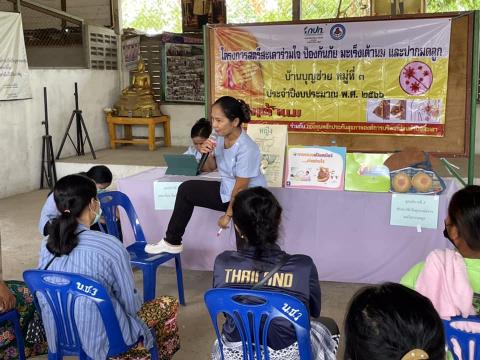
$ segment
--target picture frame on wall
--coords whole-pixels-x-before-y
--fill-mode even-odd
[[[204,63],[203,44],[190,44],[164,43],[164,72],[163,76],[164,100],[168,102],[177,102],[196,103],[203,104],[205,100],[205,82]]]
[[[225,0],[181,0],[182,10],[182,28],[183,32],[201,32],[204,24],[226,24],[226,9]]]

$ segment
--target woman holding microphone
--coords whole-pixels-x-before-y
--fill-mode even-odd
[[[223,96],[214,103],[211,111],[212,127],[217,135],[216,142],[212,136],[204,142],[200,150],[204,154],[211,153],[201,170],[208,171],[218,170],[221,176],[221,181],[190,180],[183,183],[179,187],[173,212],[167,228],[166,235],[159,243],[146,245],[145,251],[154,254],[165,252],[170,253],[179,253],[183,250],[182,237],[192,215],[195,206],[202,207],[224,212],[218,220],[218,226],[222,229],[227,228],[231,220],[233,200],[238,192],[249,187],[261,186],[266,187],[266,181],[260,170],[261,154],[258,146],[242,129],[242,124],[250,121],[250,108],[244,101],[228,96]]]

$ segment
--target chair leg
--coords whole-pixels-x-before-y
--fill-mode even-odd
[[[185,306],[184,290],[183,281],[183,277],[181,261],[180,254],[177,254],[175,257],[176,274],[177,278],[177,283],[179,299],[180,304]]]
[[[164,143],[165,147],[170,147],[171,145],[171,138],[170,123],[170,119],[168,118],[166,122],[163,123],[164,131]]]
[[[154,151],[156,147],[155,140],[156,142],[155,135],[155,124],[152,119],[148,126],[148,143],[149,149],[150,151]]]
[[[49,350],[48,355],[48,360],[58,360],[63,358],[58,354],[60,353],[51,353]]]
[[[158,360],[158,351],[155,343],[154,346],[149,350],[150,354],[150,359],[153,360]]]
[[[13,326],[14,324],[15,334],[15,338],[18,350],[20,360],[25,360],[25,350],[24,345],[23,336],[19,321],[18,315],[18,313],[16,318],[12,320]]]
[[[144,298],[144,302],[146,302],[154,299],[155,297],[156,281],[156,270],[158,270],[154,267],[150,266],[146,268],[141,269],[143,270],[143,284]]]

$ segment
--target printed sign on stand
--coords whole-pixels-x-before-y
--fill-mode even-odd
[[[310,189],[343,190],[344,186],[344,174],[345,166],[346,148],[342,147],[293,146],[289,146],[287,152],[287,159],[285,181],[285,186],[290,187]]]
[[[178,189],[182,182],[176,182],[154,181],[154,198],[155,210],[173,210],[175,202]]]
[[[423,228],[436,229],[438,221],[439,195],[434,195],[396,194],[392,194],[390,225],[416,227],[419,232]]]

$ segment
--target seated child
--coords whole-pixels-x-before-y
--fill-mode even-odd
[[[442,318],[449,318],[456,315],[466,316],[480,313],[480,186],[473,185],[464,188],[455,193],[451,199],[445,224],[444,236],[453,243],[456,250],[444,249],[437,249],[430,253],[425,261],[413,266],[401,279],[402,284],[416,290],[430,299]]]
[[[194,124],[191,130],[191,135],[192,143],[184,154],[189,154],[194,155],[198,162],[203,154],[199,150],[204,141],[208,139],[212,131],[212,126],[209,120],[205,119],[206,118],[201,118]]]
[[[419,360],[423,359],[438,360],[445,360],[445,344],[443,323],[429,299],[414,291],[402,285],[393,283],[363,287],[352,299],[345,320],[344,328],[345,340],[345,360]]]

